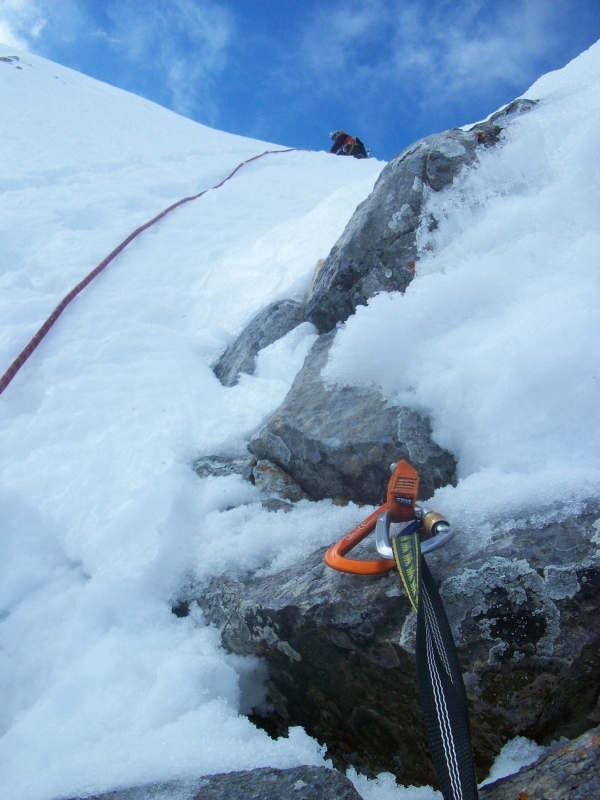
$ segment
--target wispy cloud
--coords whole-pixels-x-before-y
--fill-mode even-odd
[[[537,0],[520,0],[491,4],[479,0],[461,4],[437,3],[426,13],[422,7],[405,9],[400,15],[394,38],[393,76],[398,81],[414,78],[430,92],[438,94],[441,90],[452,99],[464,91],[485,93],[499,81],[517,85],[530,78],[536,61],[557,42],[553,32],[563,2],[550,3]]]
[[[212,93],[213,79],[226,65],[228,51],[235,27],[233,16],[225,7],[207,0],[149,0],[142,8],[135,2],[114,2],[110,4],[108,14],[112,23],[111,38],[114,49],[140,72],[152,77],[164,85],[169,100],[168,105],[179,113],[189,114],[200,105],[212,121],[218,114],[216,103]]]
[[[382,12],[385,12],[385,4],[380,0],[368,0],[359,4],[352,1],[348,4],[344,3],[318,11],[312,18],[304,34],[300,49],[300,56],[308,68],[333,78],[343,73],[348,66],[356,67],[361,61],[359,51],[371,44],[373,39],[377,37],[382,26]]]
[[[147,0],[142,5],[136,0],[109,0],[97,6],[93,0],[0,0],[0,41],[52,58],[59,48],[64,62],[65,46],[70,47],[70,63],[77,68],[84,67],[87,57],[86,48],[97,48],[101,43],[106,52],[99,59],[110,63],[107,79],[123,88],[149,96],[180,113],[194,116],[214,125],[219,117],[214,80],[225,67],[235,28],[234,16],[226,7],[215,0]]]
[[[27,50],[31,42],[38,38],[46,23],[44,14],[35,0],[0,0],[0,42],[15,48]]]
[[[418,93],[428,100],[435,96],[440,101],[455,99],[465,92],[484,94],[499,82],[517,85],[530,79],[535,70],[535,62],[557,43],[557,22],[567,11],[567,0],[505,0],[501,3],[491,3],[484,0],[418,2],[414,0],[371,0],[361,3],[345,0],[336,9],[320,10],[313,19],[301,47],[301,57],[324,91],[335,91],[343,75],[344,86],[355,85],[362,92],[369,86],[400,88],[408,94]]]

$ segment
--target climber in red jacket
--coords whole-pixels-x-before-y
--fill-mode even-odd
[[[369,153],[362,142],[358,137],[355,138],[343,131],[334,131],[330,133],[330,137],[334,142],[329,152],[333,154],[352,156],[360,159],[369,157]]]

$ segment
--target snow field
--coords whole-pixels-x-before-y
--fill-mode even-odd
[[[256,489],[237,478],[199,480],[190,467],[198,455],[243,452],[248,436],[283,398],[316,333],[306,324],[260,354],[256,376],[245,376],[237,387],[224,389],[209,367],[245,324],[270,301],[306,293],[316,261],[328,252],[357,204],[368,194],[382,165],[331,158],[323,153],[291,153],[266,157],[243,168],[229,184],[177,210],[135,241],[72,303],[0,399],[2,436],[0,514],[0,684],[6,701],[0,712],[0,797],[45,799],[225,770],[324,762],[318,745],[299,729],[276,743],[240,715],[263,699],[264,667],[255,660],[231,657],[221,649],[219,635],[196,615],[178,620],[170,606],[188,584],[218,574],[285,564],[338,535],[360,518],[359,508],[303,503],[291,515],[265,513]],[[5,369],[63,297],[130,232],[176,200],[217,184],[244,159],[275,146],[209,130],[144,101],[34,57],[21,55],[22,71],[2,62],[3,141],[8,156],[0,169],[1,305],[0,352]]]

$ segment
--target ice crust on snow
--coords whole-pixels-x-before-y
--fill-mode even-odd
[[[248,437],[284,397],[315,333],[304,325],[260,354],[256,374],[226,390],[209,367],[254,314],[276,299],[304,297],[317,259],[326,256],[357,204],[367,196],[384,164],[313,153],[288,153],[253,162],[221,189],[179,209],[133,243],[70,307],[0,399],[0,692],[0,800],[42,800],[237,769],[323,763],[322,749],[299,728],[275,742],[240,715],[263,699],[264,668],[256,661],[227,655],[197,610],[181,620],[170,609],[187,585],[218,574],[277,569],[338,538],[364,516],[364,509],[301,501],[290,514],[265,512],[255,488],[236,477],[198,479],[190,465],[199,455],[243,453]],[[534,113],[514,122],[501,149],[484,154],[481,167],[429,202],[441,225],[424,239],[417,277],[404,296],[379,296],[350,319],[339,337],[331,373],[336,380],[380,383],[388,397],[431,413],[436,440],[459,457],[460,484],[437,493],[435,504],[469,530],[535,511],[558,513],[598,491],[597,329],[598,325],[598,128],[600,48],[596,46],[559,72],[543,77],[526,95],[543,100]],[[0,165],[0,361],[5,369],[66,293],[134,229],[177,200],[217,184],[242,160],[276,146],[210,130],[143,100],[31,55],[19,53],[21,70],[0,62],[3,158]],[[398,789],[386,776],[371,782],[356,777],[364,798],[432,797],[430,789]],[[402,346],[392,375],[380,359],[391,330]]]

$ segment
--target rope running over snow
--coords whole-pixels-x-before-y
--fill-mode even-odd
[[[32,354],[70,302],[121,252],[139,235],[179,206],[196,199],[210,191],[221,187],[235,175],[243,166],[270,154],[294,152],[300,148],[289,148],[280,150],[266,151],[242,162],[218,184],[195,195],[184,198],[171,205],[149,221],[135,230],[123,241],[94,269],[76,286],[66,295],[23,350],[12,363],[0,380],[0,395],[4,391],[20,369]]]

